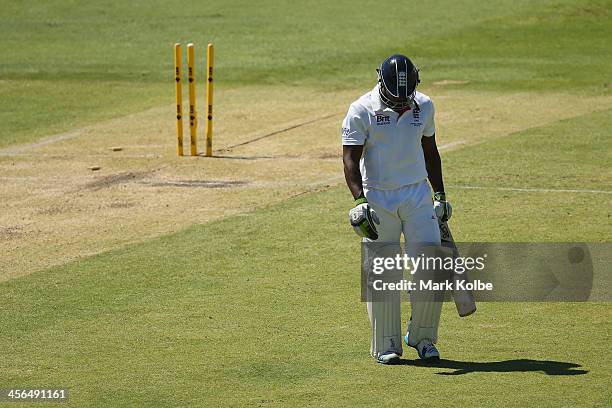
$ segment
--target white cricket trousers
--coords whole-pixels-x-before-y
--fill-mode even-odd
[[[405,246],[404,251],[409,256],[417,256],[412,248],[420,244],[440,245],[439,227],[433,207],[432,192],[428,182],[423,181],[392,190],[364,189],[368,202],[377,215],[380,223],[377,227],[379,238],[375,241],[363,238],[365,242],[399,243],[401,234],[404,235]],[[367,302],[367,308],[372,330],[371,347],[371,355],[376,358],[389,350],[402,355],[401,302],[401,293],[397,291],[386,291],[384,302]],[[424,338],[436,343],[442,302],[415,302],[411,300],[411,319],[408,323],[409,343],[413,347]]]

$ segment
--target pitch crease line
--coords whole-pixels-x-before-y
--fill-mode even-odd
[[[607,190],[587,189],[557,189],[535,188],[522,188],[500,187],[472,186],[449,186],[450,188],[472,190],[492,190],[501,191],[522,192],[563,193],[576,193],[599,194],[612,194],[612,191]]]
[[[232,149],[238,147],[253,143],[269,137],[295,129],[318,121],[328,119],[341,114],[343,112],[339,112],[319,117],[303,122],[282,129],[276,130],[258,137],[233,145],[220,149],[218,150],[224,152]]]

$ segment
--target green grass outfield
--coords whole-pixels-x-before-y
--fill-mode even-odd
[[[345,221],[351,202],[347,188],[339,186],[171,235],[0,283],[0,388],[54,386],[71,388],[71,403],[59,406],[91,407],[232,406],[276,407],[285,406],[602,406],[612,406],[612,358],[609,352],[612,308],[609,303],[481,304],[476,315],[459,320],[451,304],[445,304],[439,344],[444,360],[437,368],[418,365],[414,351],[406,349],[405,364],[388,368],[374,363],[369,354],[369,327],[365,305],[359,301],[359,243]],[[561,92],[574,98],[560,101],[570,108],[584,95],[609,95],[610,42],[610,2],[593,0],[422,2],[415,6],[398,2],[308,1],[208,1],[202,4],[174,1],[48,1],[26,6],[22,2],[0,0],[0,146],[30,141],[52,134],[173,102],[172,43],[193,40],[201,53],[209,40],[216,44],[219,88],[258,84],[335,89],[367,89],[372,85],[374,65],[398,49],[414,57],[422,69],[424,87],[438,80],[465,81],[451,86],[474,90]],[[612,190],[610,110],[555,123],[443,154],[446,181],[455,212],[452,224],[457,239],[470,241],[611,241],[610,194],[466,190],[460,186]],[[517,105],[517,119],[530,114]]]
[[[440,333],[440,348],[445,359],[439,367],[424,367],[414,363],[415,353],[407,349],[405,365],[389,367],[376,364],[369,355],[369,330],[365,306],[359,300],[359,243],[344,220],[350,201],[346,188],[338,187],[193,229],[0,284],[0,383],[4,386],[55,384],[71,388],[73,406],[373,406],[524,406],[611,406],[612,359],[609,350],[612,309],[607,303],[481,304],[477,314],[464,320],[458,318],[451,303],[445,305]],[[585,181],[583,173],[593,166],[604,167],[606,160],[593,147],[612,148],[604,130],[611,126],[609,111],[526,131],[503,139],[447,154],[450,186],[480,181],[480,186],[517,185],[514,176],[537,177],[523,186],[599,187],[598,181]],[[593,203],[601,198],[594,194],[499,192],[452,189],[448,190],[457,204],[454,222],[458,239],[485,240],[610,241],[610,228],[593,215]],[[576,171],[560,183],[546,170],[566,161],[574,163]],[[574,162],[578,145],[587,162]],[[493,179],[488,166],[501,169]],[[482,158],[479,167],[472,163],[475,154]],[[549,159],[539,154],[545,144]],[[542,218],[543,208],[555,217]],[[582,129],[580,143],[574,136]]]
[[[27,141],[102,120],[173,102],[172,89],[172,43],[195,41],[201,56],[209,40],[216,44],[216,83],[222,87],[259,84],[368,89],[374,77],[373,67],[391,53],[401,50],[413,57],[422,69],[423,85],[439,80],[469,81],[471,89],[532,90],[557,90],[609,94],[610,3],[604,0],[498,0],[494,2],[442,0],[416,4],[387,1],[375,3],[349,1],[207,1],[201,4],[178,1],[83,1],[51,0],[25,6],[21,1],[2,0],[0,4],[0,51],[4,57],[0,63],[0,145]]]

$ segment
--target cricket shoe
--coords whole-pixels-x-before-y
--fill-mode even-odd
[[[416,346],[411,346],[416,349],[421,360],[430,361],[436,361],[440,359],[440,355],[437,349],[433,343],[428,339],[422,339]],[[405,345],[410,345],[408,342],[408,334],[405,335],[404,339]]]
[[[397,353],[393,352],[385,352],[377,358],[377,362],[382,364],[391,365],[399,363],[400,359],[400,357]]]

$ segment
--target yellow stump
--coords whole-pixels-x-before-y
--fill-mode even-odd
[[[188,71],[189,93],[189,112],[190,134],[190,138],[191,156],[197,156],[197,118],[196,103],[195,82],[195,67],[194,44],[190,42],[187,46],[187,59]]]
[[[208,44],[207,55],[207,106],[206,129],[206,156],[212,156],[212,148],[213,126],[213,75],[214,53],[214,49],[213,44]]]
[[[176,99],[176,120],[177,142],[177,153],[179,156],[183,156],[183,134],[182,111],[182,76],[181,69],[182,65],[181,54],[181,45],[177,42],[174,46],[175,79]]]

